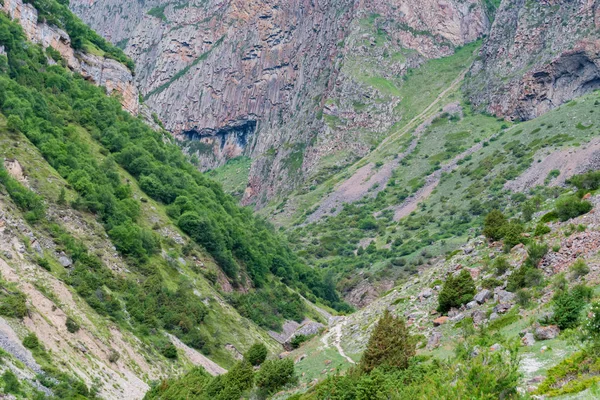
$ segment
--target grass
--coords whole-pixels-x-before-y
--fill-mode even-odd
[[[218,181],[222,184],[225,191],[239,198],[242,196],[248,182],[248,177],[252,160],[249,157],[241,156],[228,160],[226,164],[213,170],[208,173],[210,177]]]

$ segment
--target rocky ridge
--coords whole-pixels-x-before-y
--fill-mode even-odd
[[[516,120],[529,120],[579,96],[600,88],[600,44],[597,39],[600,26],[600,7],[597,1],[580,0],[574,1],[546,1],[504,0],[498,10],[489,35],[481,51],[481,58],[474,63],[466,87],[473,104],[494,114]]]
[[[199,155],[201,169],[213,168],[238,155],[252,156],[253,162],[244,202],[261,204],[284,189],[289,190],[319,168],[318,162],[327,155],[349,153],[344,158],[347,162],[368,152],[370,145],[367,139],[372,133],[381,134],[402,118],[392,112],[401,97],[392,84],[410,68],[417,67],[425,60],[451,54],[455,47],[476,40],[487,31],[488,21],[480,1],[456,2],[427,1],[416,4],[402,0],[390,2],[369,2],[346,0],[342,2],[322,4],[299,0],[291,1],[276,0],[260,3],[234,1],[223,3],[215,1],[162,4],[147,1],[144,6],[111,0],[104,2],[72,1],[71,8],[95,29],[113,42],[122,44],[138,65],[136,80],[148,104],[165,122],[166,128],[184,139],[189,152]]]
[[[136,115],[139,111],[139,99],[138,90],[134,82],[133,76],[126,66],[115,60],[97,55],[75,50],[71,46],[71,39],[65,31],[54,26],[38,20],[38,12],[33,5],[25,3],[21,0],[4,0],[2,9],[12,18],[18,20],[29,40],[35,43],[41,44],[44,48],[51,47],[58,51],[70,69],[75,72],[79,73],[86,79],[99,86],[104,86],[108,94],[117,93],[120,97],[124,110]]]

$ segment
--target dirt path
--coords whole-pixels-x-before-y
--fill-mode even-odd
[[[355,364],[355,361],[348,356],[347,355],[341,345],[342,329],[345,325],[347,321],[346,317],[342,317],[337,323],[330,328],[329,332],[322,337],[321,340],[325,347],[330,347],[329,340],[330,337],[333,337],[333,345],[337,350],[340,355],[347,361],[352,364]]]

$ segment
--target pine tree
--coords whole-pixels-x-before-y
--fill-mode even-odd
[[[501,239],[503,236],[504,226],[507,222],[506,218],[502,212],[498,210],[492,210],[485,218],[484,222],[484,226],[483,233],[488,239],[496,241]]]
[[[409,360],[415,355],[415,343],[414,338],[410,335],[403,319],[392,316],[387,309],[377,324],[370,338],[366,349],[359,364],[361,370],[368,373],[377,367],[390,367],[404,369],[408,367]]]

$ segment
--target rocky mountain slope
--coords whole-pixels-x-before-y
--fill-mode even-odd
[[[136,79],[147,104],[165,123],[166,128],[185,140],[184,146],[198,155],[201,169],[214,168],[239,155],[248,155],[253,160],[244,202],[263,205],[277,193],[288,191],[322,168],[320,161],[327,157],[339,157],[342,164],[364,154],[396,123],[407,116],[392,111],[402,97],[398,89],[407,70],[417,67],[425,60],[451,54],[455,47],[474,41],[487,31],[488,19],[480,2],[373,2],[351,1],[328,3],[278,1],[253,3],[235,1],[225,2],[110,2],[71,1],[71,8],[94,28],[114,43],[121,44],[138,65]]]
[[[600,7],[597,1],[545,1],[535,2],[506,0],[501,2],[489,34],[481,51],[481,58],[472,66],[467,86],[470,100],[477,107],[502,117],[524,120],[532,119],[570,100],[600,87],[599,52],[598,36],[600,27]]]

